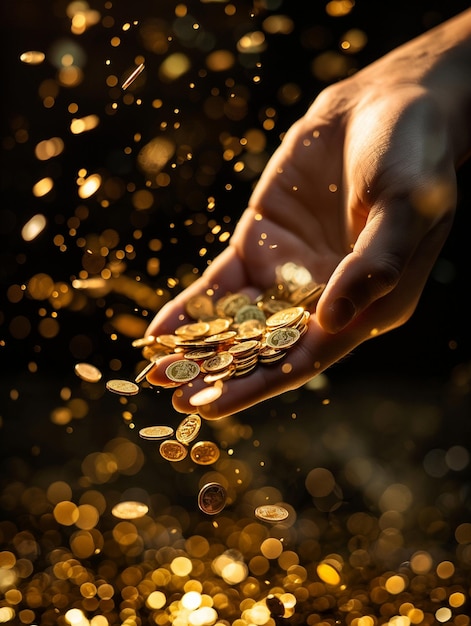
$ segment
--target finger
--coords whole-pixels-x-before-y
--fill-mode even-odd
[[[449,233],[453,218],[454,192],[450,185],[448,195],[443,197],[443,204],[440,208],[440,217],[434,221],[418,213],[407,200],[399,199],[389,203],[388,207],[374,207],[371,218],[359,236],[352,252],[341,261],[332,275],[318,303],[317,312],[319,323],[328,333],[335,333],[341,330],[375,301],[382,298],[395,289],[414,257],[414,262],[418,285],[423,283],[430,271]],[[420,248],[423,254],[416,254]],[[439,214],[438,208],[434,216]]]

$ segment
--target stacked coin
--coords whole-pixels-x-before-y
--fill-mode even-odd
[[[208,295],[201,295],[191,298],[186,305],[186,312],[191,321],[177,327],[173,334],[165,334],[154,337],[144,337],[134,341],[133,346],[142,348],[142,354],[149,362],[137,376],[135,382],[143,380],[160,357],[170,354],[181,354],[182,358],[168,366],[165,373],[170,384],[179,385],[189,382],[200,375],[209,386],[220,380],[247,375],[259,364],[271,364],[277,362],[285,356],[290,348],[294,346],[307,329],[310,314],[306,307],[311,306],[320,296],[324,286],[312,283],[291,291],[285,286],[278,285],[253,302],[246,293],[227,294],[214,303]]]

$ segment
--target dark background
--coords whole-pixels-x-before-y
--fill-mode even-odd
[[[267,107],[276,108],[276,129],[266,132],[265,160],[276,147],[281,133],[300,116],[326,83],[312,75],[311,63],[321,52],[337,51],[341,35],[353,27],[367,33],[367,46],[348,59],[354,69],[364,66],[401,43],[468,7],[466,2],[388,3],[358,1],[347,17],[330,18],[321,2],[286,2],[255,6],[238,2],[236,16],[225,16],[223,3],[188,2],[188,9],[209,36],[209,45],[174,37],[170,51],[184,51],[193,63],[185,78],[168,83],[153,79],[165,54],[152,54],[145,50],[137,26],[124,33],[122,23],[160,18],[172,32],[175,2],[119,1],[106,9],[105,3],[91,2],[89,6],[115,19],[111,28],[100,22],[79,36],[71,36],[66,2],[7,0],[1,6],[2,108],[0,366],[0,502],[5,520],[10,520],[18,531],[35,528],[36,521],[21,495],[33,486],[43,491],[55,480],[65,480],[79,493],[83,459],[117,437],[127,438],[142,448],[146,461],[138,475],[121,474],[102,489],[111,502],[136,491],[194,510],[200,472],[188,467],[178,472],[136,435],[140,427],[155,423],[178,424],[169,393],[145,388],[126,404],[99,385],[84,384],[74,373],[74,364],[81,359],[98,365],[105,377],[133,378],[141,360],[128,335],[112,323],[118,313],[146,322],[155,311],[125,293],[82,291],[60,309],[48,298],[37,300],[27,293],[30,279],[40,272],[50,276],[55,284],[71,285],[83,269],[84,247],[76,244],[79,237],[91,242],[108,228],[120,234],[116,250],[133,245],[120,274],[163,293],[166,300],[179,292],[192,267],[197,274],[225,245],[210,234],[213,221],[231,232],[244,208],[257,175],[239,177],[222,157],[221,135],[242,136],[250,128],[262,129]],[[457,557],[454,527],[470,520],[470,463],[457,472],[445,467],[430,471],[431,458],[443,459],[449,449],[458,446],[471,453],[469,290],[469,247],[465,239],[470,229],[471,163],[459,169],[459,202],[455,225],[428,282],[413,318],[403,327],[367,343],[325,373],[325,386],[319,390],[302,389],[264,403],[237,415],[234,422],[247,426],[249,435],[234,435],[235,456],[252,468],[252,487],[273,484],[299,513],[314,506],[304,487],[304,477],[312,467],[329,467],[343,489],[344,502],[335,519],[317,506],[316,514],[326,526],[325,551],[345,549],[345,532],[334,532],[337,522],[358,510],[380,516],[379,501],[348,482],[346,464],[359,450],[383,469],[391,482],[408,484],[416,499],[406,524],[404,545],[384,567],[395,567],[419,546],[431,547],[454,562]],[[159,132],[162,122],[181,124],[170,136],[192,147],[191,169],[168,170],[172,181],[166,188],[153,188],[154,204],[150,210],[135,211],[131,190],[145,188],[145,177],[135,162],[138,149]],[[53,44],[64,37],[78,42],[85,55],[82,80],[75,88],[58,87],[54,107],[45,108],[40,92],[44,81],[56,81],[57,71],[49,59]],[[257,29],[265,16],[278,13],[292,16],[295,26],[291,34],[268,36],[266,50],[243,59],[237,55],[236,42],[246,32]],[[80,168],[100,173],[119,191],[104,208],[97,196],[80,201],[75,182]],[[122,91],[106,86],[108,74],[128,75],[138,54],[146,56],[146,73],[132,92],[143,104],[124,104]],[[235,85],[246,101],[242,115],[208,119],[203,103],[216,91],[226,99]],[[228,71],[202,75],[207,47],[232,49],[237,62]],[[80,115],[98,114],[101,124],[90,133],[71,135],[69,103],[78,103]],[[40,163],[33,154],[37,142],[56,135],[64,139],[62,155]],[[85,414],[60,426],[52,417],[56,408],[69,405],[64,390],[86,407]],[[47,228],[29,244],[21,238],[21,227],[37,212],[47,216]],[[34,183],[47,175],[55,180],[54,190],[41,199],[31,194]],[[44,50],[47,54],[44,64],[32,67],[18,61],[25,50]],[[300,98],[288,105],[279,100],[279,89],[288,82],[298,85]],[[40,319],[56,315],[57,333],[52,338],[41,335]],[[205,433],[228,449],[228,432],[204,425]],[[439,531],[419,522],[431,508],[441,520]],[[147,263],[150,256],[159,258],[160,272],[149,275]],[[232,505],[235,518],[247,509],[242,497]],[[264,467],[254,451],[254,441],[262,441]],[[151,253],[148,244],[158,237],[162,249]],[[208,196],[216,199],[215,211],[206,212]],[[459,566],[470,569],[469,557],[460,556]],[[122,44],[113,49],[110,38],[120,35]],[[9,547],[9,535],[0,533],[0,542]],[[65,252],[55,243],[57,235],[63,237]],[[198,254],[203,244],[209,249],[204,260]],[[23,284],[24,297],[11,301]],[[151,105],[156,97],[163,101],[160,110]],[[258,85],[252,80],[258,73],[264,78]],[[110,111],[111,102],[119,103],[115,114]],[[169,278],[179,278],[175,287],[169,286]],[[127,409],[133,419],[122,417]]]

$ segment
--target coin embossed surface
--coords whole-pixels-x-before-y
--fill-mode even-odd
[[[179,442],[184,444],[188,444],[194,440],[197,436],[200,430],[202,422],[201,417],[197,414],[190,414],[185,417],[180,423],[176,431],[176,437]]]
[[[115,393],[128,396],[132,395],[136,395],[139,391],[138,385],[133,382],[125,380],[119,379],[112,379],[107,381],[106,386],[107,389]]]
[[[225,507],[227,495],[224,487],[220,484],[216,482],[212,482],[204,485],[201,489],[198,495],[198,506],[205,514],[214,515],[220,513]]]
[[[199,441],[195,443],[191,449],[190,454],[191,459],[196,463],[200,465],[209,465],[214,463],[218,460],[220,455],[220,451],[218,447],[214,442],[210,441]]]
[[[260,519],[266,521],[276,522],[285,520],[289,515],[288,511],[280,505],[263,505],[255,508],[255,516]]]
[[[149,440],[155,440],[164,439],[169,437],[173,435],[174,431],[172,427],[164,425],[156,425],[154,426],[143,427],[139,431],[139,436],[144,439]]]
[[[159,449],[161,456],[167,460],[172,462],[176,462],[182,460],[187,456],[188,452],[187,448],[180,442],[176,440],[164,440],[160,445]]]
[[[200,366],[194,361],[182,359],[174,362],[167,367],[165,371],[166,376],[172,381],[182,383],[188,382],[197,377],[200,372]]]
[[[148,506],[144,503],[136,501],[122,501],[114,506],[112,509],[112,515],[118,518],[123,519],[136,519],[142,517],[147,514],[148,510]]]
[[[75,373],[83,380],[87,382],[98,382],[102,379],[102,374],[100,370],[96,367],[88,363],[80,362],[75,365]]]

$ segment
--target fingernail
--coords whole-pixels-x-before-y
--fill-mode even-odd
[[[350,299],[341,297],[334,301],[330,308],[331,328],[332,332],[338,332],[348,325],[355,315],[355,309],[354,305]]]

